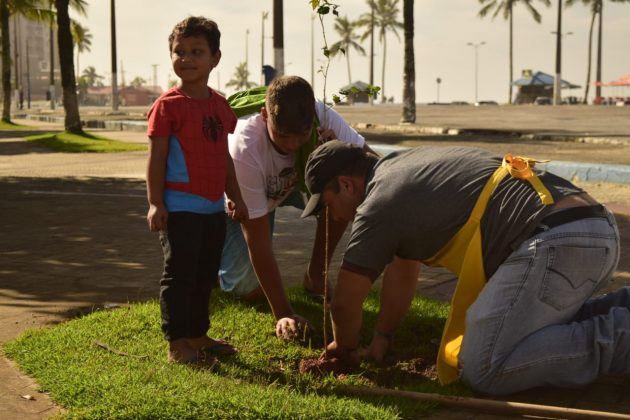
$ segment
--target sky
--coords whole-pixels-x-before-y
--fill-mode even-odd
[[[116,31],[119,83],[123,72],[126,84],[138,75],[152,84],[155,70],[158,85],[166,88],[169,78],[175,78],[170,62],[167,39],[174,25],[189,16],[203,15],[216,21],[222,33],[221,42],[222,60],[210,76],[209,85],[229,95],[234,90],[225,87],[240,63],[247,62],[252,82],[261,83],[261,63],[262,13],[268,11],[270,16],[264,22],[264,63],[274,65],[272,26],[273,0],[117,0],[116,5]],[[509,60],[508,23],[501,16],[478,18],[480,6],[477,0],[417,0],[414,8],[415,30],[416,101],[420,103],[461,101],[474,102],[476,89],[478,100],[493,100],[505,104],[508,99],[509,77]],[[322,29],[307,0],[284,0],[284,51],[285,73],[302,76],[314,85],[316,96],[322,99],[324,79],[319,69],[324,65]],[[558,0],[552,0],[549,9],[540,1],[533,2],[542,14],[542,22],[538,25],[521,4],[514,9],[514,80],[519,79],[523,69],[555,74],[556,38]],[[630,72],[630,55],[628,47],[630,36],[630,5],[604,1],[602,81],[611,81]],[[563,39],[562,79],[583,87],[586,80],[590,10],[579,2],[571,8],[564,8],[562,25]],[[90,30],[93,37],[91,51],[80,55],[80,67],[94,66],[99,74],[111,79],[110,0],[88,0],[88,17],[72,16]],[[385,79],[382,83],[383,45],[376,39],[374,50],[374,84],[382,88],[385,96],[401,102],[403,73],[403,33],[400,29],[400,40],[391,31],[386,39]],[[349,83],[345,56],[331,58],[326,86],[327,98]],[[352,80],[369,82],[369,58],[352,50],[349,54]],[[337,0],[339,14],[352,21],[369,11],[365,0]],[[329,46],[340,38],[333,28],[333,14],[324,17],[325,33]],[[604,94],[630,96],[630,90],[621,88],[604,88]],[[563,91],[563,95],[584,96],[582,89]],[[594,37],[592,79],[595,75],[596,37]],[[311,36],[315,45],[313,59],[311,55]],[[400,19],[402,23],[402,0],[399,0]],[[369,40],[363,45],[369,55]],[[476,48],[469,44],[483,43]],[[588,96],[593,99],[594,87]]]

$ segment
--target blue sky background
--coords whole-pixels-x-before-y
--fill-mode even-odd
[[[272,16],[273,0],[118,0],[116,4],[119,74],[123,68],[127,83],[138,75],[151,82],[153,78],[153,64],[157,64],[158,84],[165,88],[169,77],[174,77],[170,64],[167,40],[174,24],[190,15],[202,15],[216,20],[221,30],[223,59],[210,78],[210,85],[229,94],[233,92],[224,86],[234,73],[236,66],[247,59],[252,81],[260,83],[261,49],[261,16],[263,11],[271,12],[265,23],[265,63],[273,65]],[[478,49],[478,99],[507,102],[509,73],[508,48],[508,23],[500,17],[480,19],[478,13],[480,6],[476,0],[417,0],[415,4],[415,48],[417,103],[431,102],[437,99],[436,78],[441,78],[440,101],[446,102],[455,100],[474,101],[474,49],[466,43],[487,42]],[[550,9],[538,2],[537,6],[544,18],[538,25],[521,5],[515,9],[514,34],[514,79],[519,78],[523,69],[541,70],[552,75],[555,71],[555,36],[558,2],[553,0]],[[307,0],[284,0],[285,73],[299,75],[310,81],[312,66],[316,71],[322,64],[322,31],[315,19],[315,66],[311,59],[311,25],[313,13]],[[630,54],[627,46],[630,35],[630,4],[617,4],[605,0],[604,11],[603,81],[610,81],[630,72]],[[590,11],[580,3],[568,9],[563,9],[563,32],[574,32],[564,37],[562,69],[562,78],[584,87],[586,76],[588,32],[590,21]],[[94,66],[99,74],[111,77],[110,48],[110,0],[89,0],[88,17],[77,17],[81,23],[88,26],[93,36],[92,52],[80,54],[80,67]],[[400,103],[402,95],[403,33],[400,42],[393,33],[388,34],[384,92]],[[332,58],[327,85],[328,96],[348,83],[345,57]],[[369,82],[369,59],[350,51],[352,79]],[[338,0],[340,14],[354,20],[363,13],[370,12],[364,0]],[[381,85],[382,45],[375,42],[375,85]],[[326,17],[328,45],[337,41],[338,36],[332,28],[333,16]],[[630,96],[630,88],[606,88],[604,94]],[[314,83],[317,97],[323,96],[323,77],[316,72]],[[595,75],[596,42],[594,37],[592,81]],[[583,88],[562,93],[583,96]],[[367,40],[364,47],[369,51]],[[595,91],[591,88],[590,99]],[[400,4],[402,22],[402,0]]]

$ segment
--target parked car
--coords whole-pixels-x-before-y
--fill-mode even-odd
[[[498,106],[498,104],[496,101],[490,100],[483,100],[481,101],[475,102],[474,106]]]

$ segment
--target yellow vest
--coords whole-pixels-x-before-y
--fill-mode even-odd
[[[480,223],[486,209],[488,201],[498,184],[509,174],[513,177],[528,181],[536,191],[544,205],[550,205],[554,202],[552,196],[532,169],[537,161],[528,158],[515,156],[508,154],[504,158],[502,164],[490,177],[480,194],[468,220],[446,245],[433,256],[423,262],[428,265],[445,267],[457,275],[458,281],[452,299],[439,350],[437,362],[438,377],[442,384],[452,383],[458,379],[458,356],[464,335],[466,313],[468,308],[476,299],[486,282],[482,253],[482,245]]]

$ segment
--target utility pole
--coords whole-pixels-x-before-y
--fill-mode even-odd
[[[264,11],[262,12],[261,29],[262,30],[261,37],[261,55],[260,78],[260,85],[262,86],[264,83],[264,78],[263,67],[265,64],[265,57],[264,53],[265,41],[265,20],[267,19],[269,12]]]
[[[248,46],[249,30],[250,29],[246,28],[245,47],[245,68],[247,75],[249,75],[248,56]]]
[[[370,66],[369,79],[369,83],[372,87],[374,84],[374,25],[375,17],[374,4],[370,1],[371,9],[371,14],[370,37]],[[375,97],[375,95],[370,95],[369,100],[369,104],[372,105]]]
[[[23,108],[21,89],[19,66],[19,45],[18,24],[18,16],[14,14],[14,56],[15,78],[15,109],[21,109]]]
[[[152,84],[153,86],[157,86],[158,85],[157,78],[157,70],[158,64],[152,64],[153,72],[153,79]]]
[[[49,89],[50,109],[53,110],[55,109],[55,96],[54,73],[54,29],[51,23],[49,40],[50,42],[50,58]],[[51,13],[52,11],[52,2],[51,4]]]
[[[311,85],[314,91],[315,88],[314,81],[314,27],[314,21],[317,16],[314,13],[311,17]]]
[[[30,109],[31,107],[31,87],[30,66],[29,44],[29,41],[27,37],[26,42],[26,72],[27,94],[27,108]]]
[[[112,58],[111,56],[112,78],[112,110],[117,112],[118,108],[118,97],[117,74],[117,64],[116,37],[116,29],[115,6],[115,0],[110,0],[111,12],[111,50]]]
[[[562,0],[558,0],[558,14],[557,23],[556,46],[556,68],[554,81],[553,94],[553,105],[561,105],[561,48],[562,30],[561,26],[562,18]]]
[[[274,57],[274,66],[276,71],[276,75],[279,76],[284,75],[284,58],[283,35],[283,0],[274,0],[273,5],[273,35]]]

